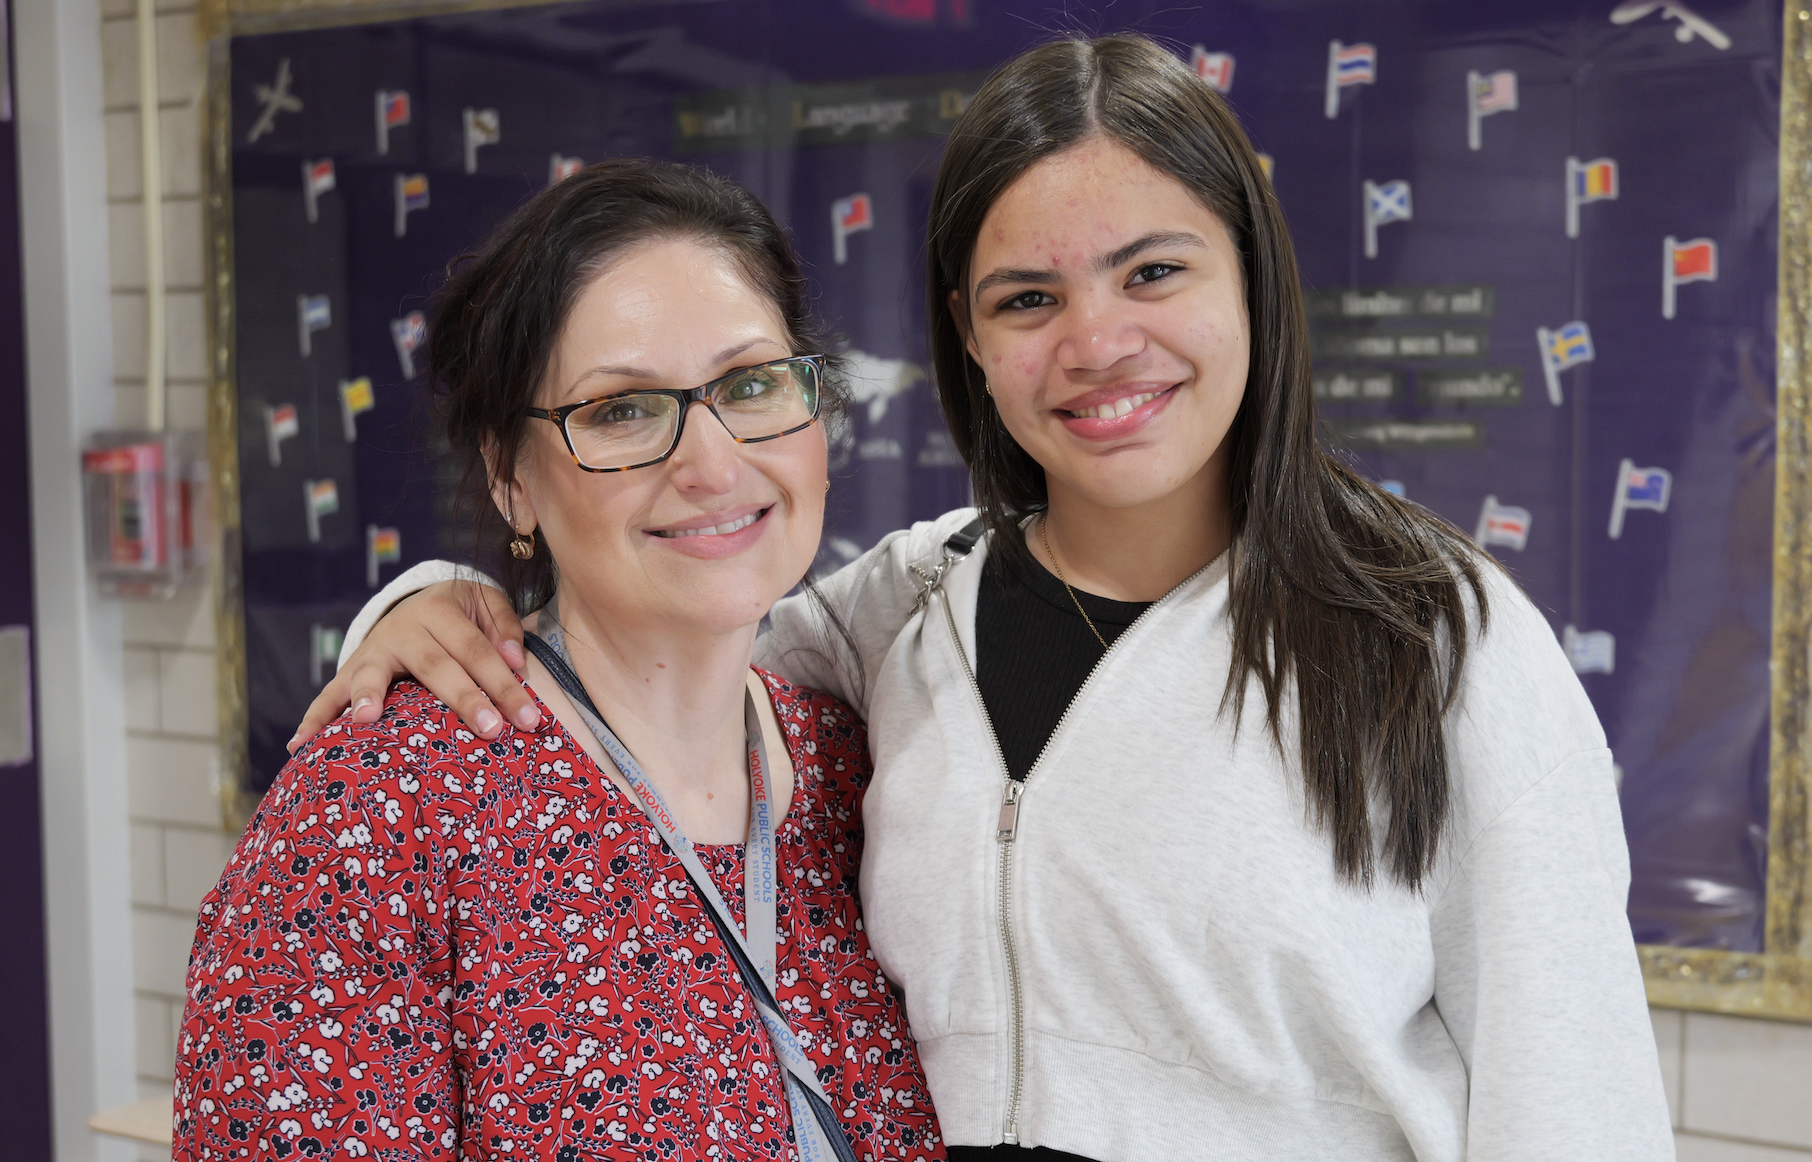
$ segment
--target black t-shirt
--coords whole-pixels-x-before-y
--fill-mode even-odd
[[[1108,645],[1151,604],[1114,601],[1077,590],[1074,601],[1058,578],[1027,553],[991,554],[980,583],[976,625],[976,678],[1011,778],[1024,779],[1069,705],[1103,655],[1103,647],[1077,610],[1078,601]]]
[[[1011,778],[1024,780],[1069,705],[1103,655],[1102,645],[1077,610],[1078,600],[1104,641],[1111,644],[1150,604],[1114,601],[1077,590],[1073,601],[1061,581],[1028,553],[999,553],[986,562],[979,589],[976,628],[976,678]],[[1045,1148],[1032,1150],[1003,1145],[991,1147],[948,1147],[950,1162],[1092,1162],[1082,1157]]]

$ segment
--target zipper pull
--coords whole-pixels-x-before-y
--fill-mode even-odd
[[[996,839],[1001,842],[1012,842],[1016,835],[1019,807],[1019,803],[1024,791],[1024,782],[1009,779],[1004,792],[998,817]]]
[[[1011,1123],[1007,1126],[1003,1135],[1003,1144],[1010,1146],[1017,1146],[1019,1139],[1016,1123]]]

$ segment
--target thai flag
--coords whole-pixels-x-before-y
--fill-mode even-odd
[[[1627,457],[1620,462],[1608,532],[1611,539],[1620,539],[1626,511],[1637,509],[1644,509],[1660,512],[1666,512],[1671,494],[1671,473],[1663,468],[1638,467]]]
[[[1325,115],[1329,120],[1338,117],[1341,90],[1352,85],[1374,83],[1376,71],[1376,48],[1369,44],[1344,45],[1338,40],[1330,41],[1325,93]]]
[[[318,199],[320,195],[336,189],[336,175],[334,161],[330,158],[313,161],[305,161],[302,166],[307,221],[312,224],[318,221]]]
[[[1370,84],[1375,82],[1376,50],[1372,44],[1359,44],[1341,47],[1337,41],[1334,56],[1335,77],[1338,88],[1362,83]]]
[[[868,193],[857,193],[834,201],[831,208],[834,260],[837,265],[844,265],[848,259],[846,238],[851,234],[871,229],[874,224],[871,199]]]

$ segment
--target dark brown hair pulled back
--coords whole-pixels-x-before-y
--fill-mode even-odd
[[[1468,541],[1425,511],[1385,493],[1341,464],[1317,442],[1306,321],[1296,262],[1284,219],[1249,141],[1226,103],[1171,53],[1144,36],[1120,35],[1097,39],[1067,38],[1024,52],[988,79],[954,127],[934,189],[929,230],[928,316],[938,392],[955,441],[973,477],[974,495],[996,544],[1017,545],[1019,519],[1047,504],[1044,470],[1010,437],[985,393],[984,374],[967,355],[962,332],[947,306],[952,290],[967,296],[968,265],[984,220],[997,198],[1033,164],[1098,134],[1114,140],[1184,186],[1221,220],[1241,256],[1251,332],[1250,371],[1242,403],[1231,426],[1230,489],[1234,552],[1231,582],[1233,661],[1222,703],[1242,713],[1248,681],[1256,676],[1266,696],[1268,728],[1281,747],[1284,700],[1293,685],[1300,713],[1300,755],[1311,817],[1331,835],[1335,864],[1347,878],[1369,886],[1375,873],[1372,803],[1388,807],[1383,852],[1392,880],[1416,890],[1432,869],[1451,800],[1442,719],[1456,695],[1469,640],[1462,579],[1477,601],[1481,626],[1488,613],[1480,569]]]
[[[826,350],[810,312],[807,287],[789,240],[761,202],[744,187],[702,169],[657,160],[616,159],[591,165],[529,199],[496,229],[480,250],[454,260],[434,305],[426,349],[428,379],[439,396],[449,442],[463,473],[455,511],[471,523],[470,558],[500,580],[521,612],[541,607],[555,590],[555,564],[537,532],[538,553],[523,561],[505,551],[511,532],[495,509],[484,452],[488,441],[495,440],[500,475],[516,465],[534,399],[571,308],[584,287],[627,247],[658,239],[688,239],[719,248],[737,264],[751,287],[776,304],[794,354]],[[846,403],[834,373],[823,386],[823,415],[834,416]]]

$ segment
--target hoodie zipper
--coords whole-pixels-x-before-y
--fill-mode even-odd
[[[948,594],[943,594],[945,618],[964,673],[978,704],[1005,781],[996,829],[1000,891],[997,921],[1006,961],[1011,1012],[1011,1078],[1005,1117],[1003,1144],[1018,1145],[1017,1119],[1024,1075],[1023,994],[1016,946],[1010,921],[1014,849],[1021,805],[1031,776],[1039,770],[1053,740],[1063,730],[1078,703],[1091,688],[1096,675],[1114,648],[1154,611],[1169,601],[1171,597],[1213,566],[1212,561],[1141,612],[1116,638],[1093,666],[1064,711],[1025,777],[1017,781],[1010,776],[1002,749],[968,655],[961,642]]]

